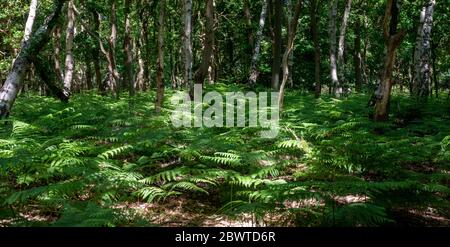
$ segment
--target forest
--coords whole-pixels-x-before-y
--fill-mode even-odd
[[[450,0],[98,0],[0,0],[0,227],[46,227],[53,226],[108,227],[139,226],[162,227],[321,227],[450,226]],[[225,95],[233,94],[237,97],[230,102]],[[175,124],[178,117],[184,122]]]

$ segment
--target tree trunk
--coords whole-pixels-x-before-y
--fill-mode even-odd
[[[109,43],[108,60],[109,80],[109,84],[108,86],[111,91],[114,98],[119,97],[119,88],[118,84],[119,76],[116,65],[116,57],[115,52],[117,40],[117,31],[116,4],[116,0],[110,0],[111,10],[110,24],[111,26],[111,33]]]
[[[193,90],[192,75],[193,58],[192,37],[192,0],[184,0],[183,19],[184,28],[183,43],[184,67],[184,82],[186,86],[189,90]]]
[[[337,71],[336,50],[336,27],[337,11],[337,7],[338,1],[336,0],[332,0],[330,4],[329,30],[330,42],[330,66],[331,78],[332,82],[331,83],[330,88],[334,88],[334,92],[338,91],[339,85],[339,81]]]
[[[352,0],[347,0],[346,3],[342,20],[340,28],[340,32],[338,46],[338,69],[339,77],[338,84],[335,89],[335,95],[336,97],[340,97],[343,93],[344,82],[345,78],[345,61],[344,57],[345,47],[345,39],[347,26],[350,13]]]
[[[132,66],[133,61],[132,46],[131,29],[130,16],[131,0],[125,0],[124,12],[125,18],[125,25],[124,48],[124,64],[125,70],[123,86],[128,86],[129,90],[129,94],[131,97],[135,95],[135,84],[133,76],[133,64]]]
[[[75,21],[74,4],[74,0],[70,0],[68,4],[67,20],[66,39],[66,52],[65,67],[64,80],[63,85],[67,95],[70,95],[72,88],[72,83],[74,70],[73,49],[73,44],[75,29]]]
[[[254,45],[254,49],[251,64],[249,80],[249,84],[252,85],[256,84],[257,79],[259,75],[258,66],[259,59],[260,55],[261,44],[263,37],[263,33],[265,25],[269,0],[263,0],[263,4],[260,16],[258,30],[256,36],[256,41]]]
[[[273,90],[279,90],[280,86],[280,72],[282,60],[282,29],[283,7],[283,0],[274,0],[274,37],[273,52],[272,73],[272,77],[271,84]]]
[[[206,18],[205,33],[205,40],[203,46],[202,59],[201,64],[199,68],[195,74],[195,82],[198,84],[203,84],[207,76],[211,81],[212,77],[211,74],[213,73],[214,51],[215,34],[214,33],[214,0],[207,0],[206,5],[206,10],[205,14]],[[212,83],[212,81],[209,82]],[[192,95],[192,89],[191,92]]]
[[[244,13],[246,26],[247,30],[246,31],[248,35],[248,43],[251,51],[252,49],[253,51],[254,41],[254,37],[252,25],[252,18],[250,8],[250,4],[249,0],[244,0]]]
[[[157,113],[161,112],[161,110],[164,98],[164,91],[165,87],[164,82],[164,40],[165,30],[164,26],[165,10],[166,6],[165,5],[165,0],[160,0],[159,16],[158,23],[159,30],[158,33],[158,48],[157,71],[157,86],[156,109]]]
[[[355,25],[355,29],[354,48],[354,59],[355,79],[355,86],[356,92],[361,93],[362,89],[362,74],[361,67],[362,63],[361,52],[361,30],[360,25],[361,27],[360,19],[357,17]]]
[[[389,107],[390,97],[392,86],[392,75],[395,62],[395,54],[396,50],[402,41],[406,33],[403,31],[398,32],[397,29],[400,9],[398,7],[397,0],[387,0],[386,10],[383,25],[383,33],[385,41],[385,46],[386,52],[384,64],[384,68],[381,75],[380,84],[375,94],[374,121],[383,121],[387,120]]]
[[[319,16],[317,16],[317,13],[318,1],[320,5],[320,2],[322,1],[312,0],[310,4],[310,12],[311,24],[312,36],[314,45],[314,49],[315,71],[315,97],[318,98],[320,97],[322,88],[321,85],[320,77],[321,63],[321,53],[319,37],[318,21],[318,17],[320,18],[320,14]]]
[[[64,81],[64,74],[62,71],[60,60],[61,56],[61,28],[59,25],[55,27],[54,38],[55,45],[54,48],[54,52],[53,57],[55,70],[57,78],[60,83]]]
[[[287,10],[287,35],[286,40],[290,39],[289,38],[289,34],[291,33],[290,27],[291,28],[290,24],[292,20],[293,16],[292,15],[292,10],[294,7],[292,0],[286,0]],[[288,73],[288,77],[287,84],[291,87],[293,87],[293,74],[292,72],[294,56],[294,50],[293,48],[289,55],[288,62],[288,68],[290,72]]]
[[[433,22],[433,17],[435,5],[436,4],[435,0],[428,0],[426,6],[422,9],[420,18],[420,22],[418,30],[414,60],[415,60],[415,73],[413,85],[413,92],[415,96],[425,99],[429,96],[430,92],[431,70],[431,33]]]
[[[432,63],[433,79],[435,88],[435,92],[436,98],[439,98],[439,86],[438,73],[438,69],[436,65],[437,56],[436,51],[436,43],[431,40],[431,49]],[[432,95],[432,92],[431,93]]]
[[[288,80],[290,71],[289,70],[289,57],[294,48],[294,44],[296,36],[299,17],[300,17],[300,13],[302,5],[302,0],[298,0],[298,1],[295,8],[295,13],[290,23],[289,22],[290,29],[289,27],[290,32],[288,35],[288,41],[285,53],[284,53],[282,61],[282,69],[283,73],[281,87],[280,85],[279,97],[278,102],[280,111],[281,113],[283,109],[284,101],[285,87]]]
[[[104,94],[106,90],[106,86],[104,84],[102,80],[101,72],[100,57],[100,48],[99,43],[102,41],[93,42],[95,43],[92,53],[95,75],[95,81],[99,90],[100,94]],[[93,11],[92,14],[92,18],[93,31],[98,34],[100,26],[100,22],[99,17],[97,12]]]
[[[144,79],[145,73],[145,63],[143,58],[142,51],[144,45],[143,40],[143,31],[141,28],[140,32],[139,37],[136,42],[135,49],[135,54],[137,55],[138,67],[138,71],[136,77],[135,83],[136,87],[135,87],[137,91],[142,90],[144,90],[145,78]]]
[[[47,87],[53,95],[66,104],[69,100],[69,96],[61,85],[61,81],[58,75],[50,67],[50,60],[48,61],[42,59],[38,56],[31,56],[31,59],[35,69],[37,73]]]
[[[31,0],[28,17],[27,20],[25,27],[24,35],[22,40],[21,45],[22,46],[29,40],[32,34],[32,32],[36,16],[37,9],[38,5],[38,0]]]
[[[61,13],[62,8],[64,4],[64,0],[58,0],[52,14],[47,18],[42,26],[31,36],[29,40],[24,42],[18,56],[15,60],[12,68],[0,92],[0,119],[9,116],[9,114],[16,98],[24,78],[26,71],[30,68],[31,60],[31,56],[38,54],[43,47],[49,41],[54,28]]]

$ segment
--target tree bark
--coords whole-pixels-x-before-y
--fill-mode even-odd
[[[38,4],[38,0],[31,0],[30,6],[29,8],[29,12],[27,20],[25,27],[24,35],[22,40],[21,45],[22,46],[29,40],[32,34],[32,32],[36,16]]]
[[[263,0],[263,4],[259,20],[259,25],[258,30],[256,36],[256,42],[255,42],[253,54],[251,64],[249,80],[249,84],[252,85],[256,84],[257,79],[259,75],[258,66],[259,59],[260,55],[261,44],[263,37],[263,33],[266,21],[266,20],[268,5],[269,0]]]
[[[55,28],[54,37],[55,46],[54,47],[54,52],[53,57],[55,70],[57,78],[60,83],[64,81],[64,74],[62,71],[60,59],[61,57],[61,28],[58,24]]]
[[[131,97],[135,95],[135,84],[133,76],[133,62],[132,45],[131,30],[130,15],[131,1],[133,0],[125,0],[124,12],[125,18],[125,25],[124,48],[124,55],[125,53],[124,60],[125,73],[124,76],[124,86],[128,86],[129,90],[129,94]]]
[[[314,46],[314,50],[315,72],[315,97],[318,98],[320,97],[322,88],[321,85],[320,77],[321,63],[321,52],[319,39],[318,18],[319,16],[319,19],[321,15],[317,16],[317,12],[318,2],[321,3],[321,1],[313,0],[310,3],[310,11],[311,25],[312,35]]]
[[[158,23],[159,30],[158,31],[158,48],[157,71],[157,86],[156,109],[157,113],[161,112],[161,110],[164,98],[164,91],[165,87],[164,82],[164,40],[165,30],[164,26],[165,10],[166,6],[165,5],[165,0],[160,0],[159,16]]]
[[[336,97],[340,97],[343,93],[344,82],[345,78],[345,61],[344,57],[345,47],[345,43],[346,31],[351,8],[352,0],[347,0],[346,3],[340,27],[340,32],[338,44],[338,69],[339,77],[338,84],[335,89],[335,95]]]
[[[414,95],[422,99],[426,99],[430,95],[431,67],[431,33],[433,22],[433,17],[436,0],[428,0],[428,1],[421,11],[420,22],[417,36],[415,54],[414,58],[415,60],[415,73],[413,87],[413,91]]]
[[[253,50],[254,44],[254,35],[252,25],[252,18],[250,8],[250,4],[249,0],[244,0],[244,13],[246,26],[247,30],[249,47],[250,47],[250,50]]]
[[[50,61],[43,60],[43,59],[38,56],[32,56],[31,59],[37,73],[44,83],[47,86],[51,93],[64,103],[68,103],[69,99],[69,96],[61,85],[61,81],[58,75],[56,74],[57,72],[52,70],[49,65]]]
[[[144,79],[145,73],[145,63],[143,58],[142,51],[144,45],[143,40],[143,32],[142,27],[140,31],[139,37],[136,42],[135,49],[135,53],[137,57],[138,65],[138,71],[136,77],[135,83],[136,87],[135,87],[137,91],[142,90],[144,90],[145,78]]]
[[[214,0],[207,0],[206,5],[206,9],[205,14],[206,18],[205,33],[205,40],[203,46],[202,59],[201,64],[195,74],[194,79],[197,84],[203,84],[206,78],[208,77],[210,83],[212,83],[213,76],[212,75],[213,72],[214,52],[215,35],[214,30]],[[191,92],[192,95],[192,89]]]
[[[338,89],[339,85],[339,81],[337,71],[336,50],[336,27],[337,11],[337,7],[338,1],[336,0],[332,0],[330,4],[329,28],[330,46],[330,64],[331,80],[332,80],[330,88],[333,88],[335,93]]]
[[[355,86],[356,92],[360,93],[362,90],[362,72],[361,65],[362,67],[361,48],[361,25],[359,17],[357,17],[355,25],[355,29],[354,48],[354,59],[355,79]]]
[[[117,40],[117,28],[116,5],[116,0],[110,0],[111,10],[110,22],[111,28],[111,33],[109,42],[108,61],[109,78],[109,82],[108,86],[114,98],[117,98],[119,95],[119,90],[118,81],[120,76],[117,70],[116,63],[116,57],[115,52]]]
[[[75,30],[75,21],[74,4],[74,0],[70,0],[68,4],[67,20],[66,39],[66,52],[65,65],[64,80],[63,85],[67,95],[71,94],[74,69],[73,47],[73,43]]]
[[[280,86],[280,74],[282,59],[282,29],[283,7],[283,0],[274,0],[274,38],[273,50],[272,73],[271,84],[273,90],[279,90]]]
[[[193,58],[192,31],[192,0],[184,0],[183,11],[183,21],[184,27],[183,44],[184,66],[184,82],[186,86],[189,90],[193,90],[192,75]]]
[[[284,97],[286,84],[288,80],[290,71],[289,70],[289,57],[292,52],[294,48],[294,44],[296,36],[299,17],[300,17],[300,13],[302,5],[302,0],[298,0],[298,1],[295,8],[295,13],[290,23],[289,22],[290,29],[289,27],[290,32],[288,35],[288,41],[285,53],[284,53],[282,61],[282,69],[283,73],[281,87],[280,85],[279,97],[278,101],[280,112],[282,112],[284,103]]]
[[[373,117],[375,121],[383,121],[387,120],[388,116],[390,97],[392,86],[392,75],[395,62],[395,54],[396,50],[401,43],[406,33],[403,31],[397,32],[399,15],[400,11],[398,7],[397,0],[387,0],[387,3],[385,15],[383,23],[383,33],[385,41],[385,46],[386,52],[384,64],[384,68],[381,75],[380,84],[375,93],[375,100],[374,115]]]
[[[65,0],[58,0],[52,14],[47,18],[42,26],[31,36],[29,40],[24,42],[22,47],[2,88],[0,91],[0,119],[9,116],[9,114],[22,84],[26,71],[30,68],[31,62],[31,56],[38,54],[43,47],[49,41],[54,28],[61,13],[62,8],[64,4]]]
[[[94,42],[94,47],[92,51],[92,55],[94,67],[95,75],[95,81],[99,90],[101,94],[104,94],[106,90],[106,86],[104,84],[102,80],[101,72],[100,57],[100,47],[99,43],[102,41],[98,40],[97,42]],[[92,21],[93,31],[98,34],[100,27],[100,22],[99,17],[97,12],[93,11],[92,14]]]

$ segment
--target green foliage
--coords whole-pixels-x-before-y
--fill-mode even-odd
[[[169,120],[170,108],[161,115],[153,115],[152,104],[147,103],[154,95],[144,94],[137,96],[132,109],[126,100],[116,101],[92,94],[76,95],[69,105],[35,96],[19,98],[12,122],[0,131],[0,217],[11,218],[36,207],[40,213],[53,216],[47,223],[60,226],[120,226],[144,223],[135,215],[128,215],[119,205],[132,202],[163,203],[185,196],[202,201],[210,201],[220,213],[239,218],[244,213],[251,213],[262,222],[271,214],[286,215],[287,221],[270,224],[279,224],[353,226],[391,225],[399,223],[394,212],[399,208],[418,209],[435,208],[440,212],[448,211],[450,149],[448,115],[444,101],[434,101],[424,106],[420,116],[408,119],[404,112],[412,103],[398,95],[392,103],[399,105],[392,113],[392,121],[378,125],[368,120],[365,105],[368,99],[364,95],[354,96],[347,100],[319,99],[293,92],[286,95],[287,106],[281,124],[281,132],[275,140],[260,139],[257,128],[174,129]],[[16,225],[37,223],[16,220]]]

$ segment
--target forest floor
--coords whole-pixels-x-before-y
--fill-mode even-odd
[[[33,95],[23,95],[17,100],[11,119],[3,121],[0,133],[0,226],[255,226],[450,226],[450,103],[444,96],[440,99],[431,99],[424,106],[400,94],[392,96],[390,121],[383,123],[375,123],[369,120],[368,95],[354,95],[341,100],[325,97],[317,99],[310,95],[294,91],[288,93],[280,133],[276,139],[259,138],[260,128],[174,128],[170,120],[171,106],[160,115],[154,114],[154,95],[150,93],[139,94],[131,103],[126,97],[116,100],[91,93],[75,95],[68,105],[52,99]],[[241,90],[233,86],[215,85],[214,89],[220,91]]]

